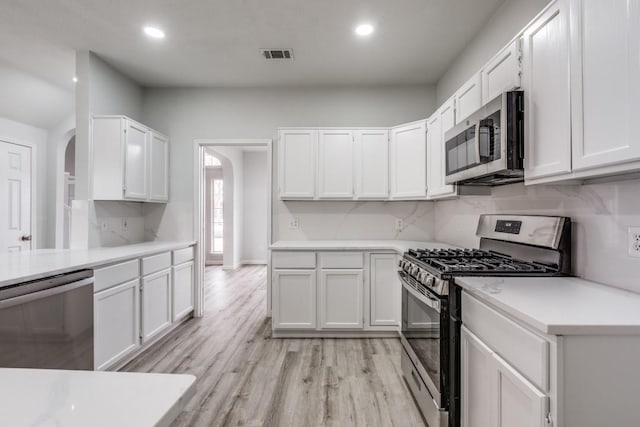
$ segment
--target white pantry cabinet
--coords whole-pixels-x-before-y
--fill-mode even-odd
[[[455,123],[458,124],[482,107],[482,85],[480,73],[477,73],[454,93],[455,104]]]
[[[172,323],[172,291],[171,268],[167,268],[158,272],[146,276],[142,278],[141,299],[141,317],[142,319],[141,336],[143,343],[148,341],[159,334]]]
[[[172,278],[173,282],[172,289],[172,321],[175,322],[187,317],[193,310],[194,306],[194,261],[189,261],[172,267]]]
[[[569,15],[568,0],[556,0],[528,26],[523,35],[523,85],[525,100],[525,178],[529,180],[571,172],[571,104],[569,78],[570,65],[569,46]]]
[[[521,84],[521,52],[520,39],[516,39],[501,51],[487,63],[481,72],[482,88],[482,105],[485,105],[504,92],[520,88]]]
[[[94,366],[96,370],[104,370],[140,346],[140,332],[139,325],[140,321],[139,284],[139,278],[130,281],[99,292],[94,295]]]
[[[359,199],[387,199],[389,196],[389,131],[384,129],[378,130],[359,130],[354,133],[355,138],[356,182],[356,197]]]
[[[352,199],[355,193],[354,182],[354,139],[353,132],[349,130],[318,130],[318,198],[323,199]]]
[[[315,329],[316,325],[316,269],[282,269],[284,270],[274,270],[272,284],[273,284],[272,299],[273,325],[274,329]]]
[[[279,194],[281,199],[314,199],[316,192],[316,164],[318,131],[306,129],[293,129],[289,130],[281,130],[279,134],[278,154],[279,162],[278,166],[279,174]]]
[[[319,295],[320,327],[324,329],[359,329],[364,327],[363,307],[364,299],[363,294],[364,286],[363,269],[321,269],[320,274],[320,290]]]
[[[425,120],[391,128],[390,167],[391,199],[400,199],[425,198],[427,182],[426,131],[426,122]]]
[[[150,154],[149,152],[149,200],[156,202],[165,202],[169,200],[169,151],[169,141],[165,136],[154,131],[148,132]]]
[[[400,294],[401,286],[398,279],[397,270],[397,254],[371,254],[370,259],[370,326],[399,326],[400,322],[401,298]]]
[[[449,198],[457,196],[457,186],[445,184],[446,165],[445,152],[445,135],[448,130],[455,126],[455,121],[454,98],[452,97],[443,104],[431,117],[427,122],[428,171],[427,190],[427,198],[431,200],[438,199]]]
[[[168,139],[159,133],[125,116],[93,116],[91,134],[91,157],[90,178],[93,200],[126,200],[146,202],[168,202]]]
[[[573,100],[572,106],[574,131],[572,149],[573,170],[578,171],[640,160],[640,140],[636,126],[640,115],[640,0],[623,1],[571,0],[571,26],[572,70],[571,77]]]

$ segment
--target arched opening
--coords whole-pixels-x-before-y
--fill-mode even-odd
[[[72,202],[75,198],[75,157],[76,147],[75,134],[67,142],[64,153],[64,164],[63,171],[64,175],[63,184],[63,197],[61,202],[63,207],[63,224],[62,247],[66,249],[70,247],[71,221],[71,210]]]

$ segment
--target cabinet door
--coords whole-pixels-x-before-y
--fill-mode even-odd
[[[275,270],[272,282],[273,290],[272,302],[273,324],[276,329],[316,329],[316,269],[312,270]]]
[[[434,199],[454,197],[457,195],[457,190],[455,185],[449,185],[445,184],[445,135],[448,130],[455,126],[454,99],[450,97],[428,121],[427,126],[428,168],[428,189],[427,194],[429,199]]]
[[[321,270],[320,279],[319,305],[320,313],[320,327],[330,329],[356,329],[363,328],[364,324],[363,317],[363,271],[358,269],[335,269],[328,270]]]
[[[520,40],[518,39],[505,48],[488,63],[481,72],[482,86],[482,105],[486,104],[504,92],[521,87],[520,50]]]
[[[311,199],[315,197],[316,172],[317,130],[284,130],[280,132],[278,149],[279,155],[279,193],[281,199]]]
[[[571,77],[573,100],[572,106],[573,118],[573,170],[580,170],[632,161],[640,160],[640,139],[636,128],[640,112],[640,0],[604,2],[596,0],[571,0],[572,12],[572,73]]]
[[[401,303],[401,296],[400,292],[401,286],[398,280],[396,254],[372,254],[370,258],[370,326],[398,326],[400,323],[400,314],[399,310]]]
[[[94,295],[94,366],[96,370],[103,370],[112,365],[139,346],[140,333],[139,324],[140,320],[139,285],[139,279],[105,290]]]
[[[336,130],[322,130],[318,132],[318,197],[331,199],[342,198],[350,199],[354,197],[354,139],[352,131]]]
[[[125,168],[124,172],[125,182],[124,199],[143,200],[148,199],[147,170],[148,165],[147,158],[147,133],[148,129],[142,125],[130,120],[126,120],[125,143]]]
[[[571,113],[569,79],[569,44],[568,11],[566,0],[557,0],[525,30],[523,37],[523,85],[525,100],[525,178],[531,179],[571,172]]]
[[[461,409],[462,427],[495,427],[491,419],[493,412],[496,370],[491,351],[487,346],[470,332],[466,327],[462,325],[461,330]],[[520,426],[516,423],[511,426]]]
[[[172,321],[176,321],[181,319],[188,315],[193,311],[194,305],[194,263],[191,261],[175,266],[172,273],[173,287],[172,300],[173,304],[172,317]]]
[[[495,401],[492,406],[494,411],[492,426],[501,427],[542,427],[546,426],[545,420],[549,412],[549,398],[541,392],[498,356],[494,353],[492,356],[496,378]]]
[[[426,196],[426,174],[427,170],[426,147],[426,122],[422,121],[411,124],[398,127],[392,129],[391,140],[390,165],[391,179],[391,194],[392,198],[400,199],[405,198],[422,198]]]
[[[358,199],[385,199],[389,197],[389,134],[387,130],[364,130],[355,132],[356,182],[356,194]]]
[[[172,320],[171,310],[172,308],[171,293],[171,269],[169,268],[143,278],[142,287],[142,339],[145,343],[171,324]]]
[[[150,130],[149,135],[149,148],[150,152],[149,159],[149,181],[150,185],[149,198],[153,201],[168,201],[168,176],[169,172],[168,157],[169,142],[167,138]]]
[[[456,124],[460,123],[469,116],[478,110],[482,105],[482,101],[481,78],[479,73],[475,75],[460,88],[454,95],[456,109],[455,118]]]

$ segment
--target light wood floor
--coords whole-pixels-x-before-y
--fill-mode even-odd
[[[249,266],[230,273],[217,268],[208,269],[206,276],[207,296],[206,313],[203,318],[190,320],[126,366],[124,371],[188,373],[197,376],[196,393],[173,425],[182,426],[425,426],[402,377],[399,364],[400,344],[398,339],[271,339],[271,320],[266,317],[266,268],[262,266]]]

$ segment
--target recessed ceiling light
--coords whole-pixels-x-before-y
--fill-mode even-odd
[[[73,77],[72,81],[75,83],[79,82],[78,81],[78,78],[77,77]]]
[[[374,30],[374,29],[373,25],[369,24],[361,24],[356,27],[354,31],[356,35],[361,36],[368,36],[372,34]]]
[[[144,30],[145,34],[152,38],[158,39],[162,39],[165,38],[165,33],[161,29],[149,26],[145,27],[144,26]]]

